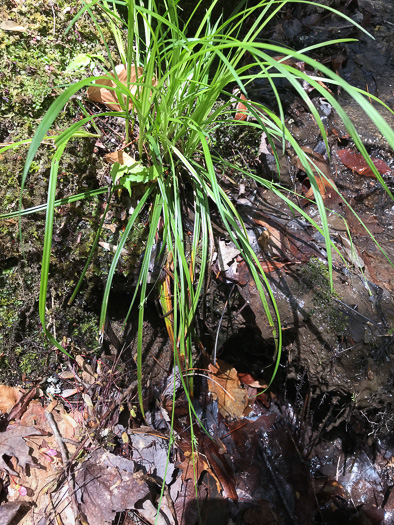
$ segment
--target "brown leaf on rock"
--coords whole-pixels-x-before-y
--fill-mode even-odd
[[[6,431],[0,433],[0,468],[17,476],[17,473],[4,461],[3,456],[5,455],[17,458],[19,466],[23,468],[28,464],[33,465],[35,464],[29,452],[29,448],[26,444],[24,438],[28,436],[33,436],[42,435],[42,432],[34,427],[27,427],[19,426],[9,426]]]
[[[328,204],[327,201],[332,200],[332,198],[338,195],[336,191],[336,186],[334,182],[331,178],[327,179],[316,174],[315,180],[319,191],[325,203]],[[314,199],[314,193],[312,187],[304,194],[306,199],[310,200]]]
[[[393,269],[387,262],[387,260],[384,255],[371,239],[365,239],[365,242],[359,246],[359,250],[362,251],[362,259],[365,265],[367,271],[365,272],[368,279],[381,287],[384,287],[391,293],[393,289],[394,280],[393,275]],[[389,259],[393,261],[393,254],[391,248],[388,252]]]
[[[312,235],[312,231],[300,221],[295,220],[287,224],[284,231],[283,238],[284,251],[288,260],[296,263],[307,262],[312,257],[318,257],[320,254],[319,250],[316,246]]]
[[[209,376],[211,380],[208,383],[210,392],[216,396],[218,400],[219,410],[224,417],[240,418],[243,417],[244,411],[248,404],[248,399],[246,391],[244,390],[238,377],[237,370],[223,361],[219,360],[217,362],[218,366],[209,365]]]
[[[359,153],[355,153],[349,148],[345,148],[337,151],[337,153],[342,162],[346,167],[359,174],[368,177],[376,178],[376,176],[368,165],[364,157]],[[371,158],[371,159],[377,170],[381,175],[387,175],[391,174],[391,170],[383,160],[376,158]]]
[[[322,155],[305,146],[301,148],[310,160],[310,166],[315,176],[316,183],[319,191],[326,205],[331,205],[340,200],[337,192],[337,188],[335,183],[331,177],[329,166]],[[305,172],[305,168],[298,156],[296,159],[296,168]],[[305,199],[314,199],[314,193],[312,187],[305,193]],[[323,174],[322,176],[319,171]]]
[[[260,248],[263,252],[272,251],[273,248],[276,253],[280,253],[282,250],[281,233],[279,229],[274,226],[272,222],[267,222],[258,218],[254,218],[253,221],[258,225],[264,228],[258,239],[258,243]],[[268,249],[271,248],[271,250]]]
[[[90,86],[87,93],[88,99],[94,102],[101,103],[107,106],[111,111],[122,111],[122,108],[119,102],[117,94],[115,90],[117,87],[116,83],[107,76],[102,77],[98,77],[95,82],[98,86]],[[119,81],[125,85],[127,84],[127,70],[123,64],[115,66],[116,75],[117,74]],[[132,65],[131,68],[130,82],[133,83],[137,82],[139,77],[143,76],[143,68]],[[130,92],[134,95],[137,90],[137,85],[130,85]],[[128,109],[130,110],[133,106],[133,101],[129,99]],[[125,105],[126,103],[126,96],[122,94]],[[105,87],[101,87],[104,85],[114,89],[109,89]],[[115,79],[115,74],[111,74]]]
[[[277,271],[287,267],[294,264],[298,264],[300,263],[295,261],[293,262],[281,262],[274,260],[270,260],[272,261],[260,261],[260,265],[264,272],[264,273],[268,273],[277,272]]]
[[[182,471],[182,480],[185,481],[189,479],[193,479],[197,482],[200,478],[201,474],[205,471],[210,471],[210,467],[206,460],[202,455],[196,451],[193,453],[185,453],[185,458],[178,466]]]
[[[370,236],[363,225],[364,224],[373,235],[376,235],[385,231],[385,228],[379,224],[379,219],[376,215],[372,214],[367,214],[363,215],[362,220],[363,224],[362,225],[360,221],[346,206],[345,211],[345,215],[350,231],[352,235],[356,235],[368,237]]]
[[[313,255],[317,255],[314,245],[313,238],[308,230],[302,222],[290,221],[284,225],[275,220],[271,217],[266,217],[265,219],[254,217],[253,221],[257,224],[266,228],[259,237],[258,240],[260,248],[263,252],[263,260],[260,260],[260,265],[265,273],[275,272],[282,269],[286,269],[289,265],[303,261],[307,261]]]
[[[251,279],[251,275],[247,265],[243,259],[241,262],[237,263],[236,267],[236,271],[234,275],[234,279],[233,281],[242,286],[246,285],[249,281]],[[228,272],[225,273],[226,277],[227,277]]]

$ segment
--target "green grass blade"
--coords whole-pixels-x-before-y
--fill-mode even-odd
[[[45,232],[41,271],[41,277],[39,299],[39,315],[42,328],[47,337],[58,349],[69,357],[71,357],[69,353],[59,344],[47,328],[46,317],[46,303],[48,284],[51,248],[52,240],[54,213],[54,203],[55,199],[57,178],[59,167],[59,163],[66,144],[65,144],[59,148],[54,157],[51,166],[49,182],[45,230]]]

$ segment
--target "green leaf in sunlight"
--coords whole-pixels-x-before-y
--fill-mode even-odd
[[[74,58],[69,64],[66,69],[66,71],[72,71],[84,68],[90,64],[92,60],[92,55],[88,54],[80,54],[74,57]]]
[[[125,164],[115,163],[114,164],[111,170],[111,175],[113,182],[125,188],[131,196],[131,186],[138,184],[146,184],[157,179],[158,174],[157,169],[153,166],[147,167],[140,163],[127,159]]]

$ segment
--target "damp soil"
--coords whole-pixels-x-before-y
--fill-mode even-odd
[[[216,267],[200,312],[198,331],[204,348],[194,349],[197,365],[205,369],[214,354],[240,375],[249,375],[258,386],[242,385],[249,396],[250,411],[243,418],[227,418],[218,411],[217,401],[207,394],[203,379],[196,383],[195,408],[214,437],[224,444],[224,450],[209,452],[210,446],[198,432],[201,452],[211,458],[217,479],[228,477],[238,496],[238,503],[218,489],[209,474],[202,475],[198,486],[204,523],[271,524],[318,524],[345,523],[370,525],[394,523],[393,459],[394,455],[393,371],[394,349],[394,272],[383,253],[347,207],[332,196],[328,218],[333,242],[339,251],[333,255],[333,291],[330,284],[324,239],[300,216],[293,216],[278,197],[245,180],[237,180],[236,188],[228,182],[229,172],[222,180],[246,223],[250,239],[263,263],[268,265],[267,277],[276,301],[282,325],[284,344],[278,374],[268,393],[262,393],[273,369],[274,340],[257,292],[241,256],[231,258],[226,268]],[[51,318],[68,352],[84,354],[89,359],[117,363],[126,383],[135,379],[138,308],[132,312],[127,326],[123,324],[131,298],[140,254],[123,259],[111,299],[104,348],[97,345],[96,330],[109,253],[101,249],[86,277],[87,284],[71,310],[66,304],[84,263],[104,203],[83,204],[61,209],[57,217],[53,250],[55,273],[51,277]],[[332,47],[315,58],[325,61],[351,83],[381,98],[390,108],[394,109],[394,42],[390,15],[394,14],[394,2],[359,2],[339,2],[350,16],[374,35],[374,42],[358,30],[308,6],[291,6],[271,27],[266,37],[299,49],[330,38],[358,38],[358,42]],[[27,386],[35,379],[43,381],[60,370],[63,361],[43,339],[36,311],[39,286],[40,244],[43,234],[43,216],[22,221],[27,235],[25,260],[17,245],[17,221],[8,221],[1,230],[2,332],[2,380]],[[364,177],[342,164],[340,152],[353,146],[335,111],[319,97],[310,97],[324,119],[332,156],[328,159],[317,129],[303,103],[288,86],[277,86],[283,96],[287,124],[304,148],[318,155],[319,162],[325,163],[337,186],[391,260],[394,260],[394,203],[375,178]],[[157,415],[166,405],[162,394],[171,382],[173,355],[152,285],[143,334],[143,367],[145,408],[153,428],[165,431]],[[309,184],[290,147],[282,155],[280,177],[271,154],[258,152],[263,137],[238,130],[232,136],[218,133],[216,149],[234,164],[246,163],[259,174],[305,196]],[[105,135],[99,141],[80,144],[67,154],[60,188],[71,193],[104,185],[108,174],[101,160],[107,145],[117,145],[116,122],[105,122]],[[394,155],[367,117],[342,93],[336,93],[372,157],[383,161],[389,168],[383,178],[393,192]],[[25,197],[26,207],[43,202],[48,171],[45,151]],[[130,202],[123,195],[106,224],[104,243],[115,246]],[[197,523],[197,508],[189,488],[177,488],[172,484],[173,499],[184,506],[182,524]],[[249,99],[275,107],[265,85],[251,85]],[[188,424],[178,394],[178,435],[186,439]],[[8,170],[21,171],[23,153],[7,155]],[[13,138],[13,122],[3,121],[1,142]],[[302,199],[298,203],[319,221],[313,205]],[[9,212],[15,187],[3,194]],[[387,121],[394,125],[392,114],[378,106]],[[218,235],[224,249],[230,245],[228,238]]]

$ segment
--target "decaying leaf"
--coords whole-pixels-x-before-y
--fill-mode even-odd
[[[107,154],[104,157],[105,160],[111,164],[113,164],[117,162],[122,165],[128,164],[135,163],[135,159],[132,158],[132,157],[122,150],[118,150]]]
[[[385,287],[391,294],[393,287],[393,268],[385,263],[385,255],[379,250],[371,239],[368,239],[364,245],[362,251],[362,257],[366,267],[365,275],[367,275],[368,279],[381,287]]]
[[[79,392],[77,388],[68,388],[70,389],[66,389],[61,392],[61,396],[66,399],[67,398],[72,396],[78,393]]]
[[[82,371],[82,379],[85,384],[87,384],[91,385],[95,382],[95,378],[93,370],[91,366],[86,362],[85,361],[81,355],[77,355],[79,356],[76,356],[76,360],[79,366],[81,367]]]
[[[107,251],[112,251],[110,252],[115,253],[118,247],[118,246],[110,244],[106,242],[102,241],[101,240],[98,244]],[[122,248],[121,253],[121,255],[127,255],[131,252],[130,251],[124,248]]]
[[[25,468],[27,464],[34,465],[34,462],[29,453],[29,448],[26,444],[24,437],[42,435],[41,431],[33,427],[26,427],[18,425],[16,426],[9,426],[6,431],[0,433],[0,468],[17,476],[17,473],[4,461],[3,456],[5,455],[17,458],[19,465],[23,468]]]
[[[344,149],[337,151],[337,153],[342,162],[346,167],[359,174],[368,177],[376,178],[376,176],[368,165],[364,157],[359,153],[355,153],[349,148],[344,148]],[[391,172],[391,170],[383,160],[376,158],[371,158],[371,159],[377,170],[381,175],[389,175]]]
[[[182,471],[182,480],[187,481],[185,480],[191,479],[197,482],[200,478],[201,474],[205,471],[210,471],[210,467],[203,455],[196,452],[185,454],[185,458],[178,466]]]
[[[51,412],[56,422],[59,432],[63,438],[74,439],[76,435],[76,430],[79,425],[80,428],[83,422],[81,413],[76,410],[73,411],[68,414],[63,408],[53,408]],[[35,400],[30,402],[28,409],[21,419],[21,424],[25,426],[34,426],[40,428],[43,432],[52,433],[45,414],[49,407],[43,407],[40,401]],[[50,441],[48,437],[45,439],[50,443],[52,448],[57,448],[55,441],[52,437]],[[72,445],[67,444],[67,447],[72,454],[73,451]]]
[[[333,189],[337,187],[334,182],[330,177],[330,179],[326,179],[320,176],[321,175],[316,175],[316,183],[324,202],[325,202],[332,197],[332,191],[335,195],[337,192]],[[311,187],[305,194],[305,199],[314,199],[314,193]]]
[[[253,222],[258,225],[264,228],[263,232],[262,232],[258,238],[258,243],[263,253],[268,251],[271,253],[281,254],[282,250],[281,233],[279,229],[272,224],[272,222],[267,222],[258,218],[253,218]]]
[[[218,243],[217,256],[218,266],[220,271],[224,271],[228,270],[232,262],[240,253],[240,252],[232,242],[226,242],[220,239]]]
[[[8,415],[8,422],[20,419],[27,410],[33,398],[37,397],[40,391],[37,387],[32,387],[29,391],[23,394],[18,401],[11,410]]]
[[[258,151],[258,154],[259,156],[263,154],[265,155],[269,155],[271,153],[268,146],[269,146],[267,135],[264,131],[261,136],[260,143]]]
[[[311,162],[310,166],[315,176],[317,186],[325,204],[333,204],[334,201],[340,199],[338,195],[335,182],[332,180],[328,164],[327,163],[322,155],[305,146],[301,148],[307,155]],[[314,199],[314,193],[312,187],[305,193],[305,199]],[[298,156],[296,159],[296,166],[299,170],[306,171],[299,157]]]
[[[177,519],[178,525],[190,525],[198,522],[200,515],[199,502],[204,500],[207,496],[207,489],[202,484],[200,485],[195,484],[194,480],[183,481],[180,476],[170,487],[170,492],[171,498],[174,503],[174,506]],[[198,501],[196,501],[196,490],[198,495]]]
[[[59,378],[64,379],[74,379],[75,377],[75,373],[69,370],[67,370],[62,372],[61,372],[58,374]]]
[[[162,503],[159,514],[158,514],[157,510],[153,504],[150,500],[145,500],[142,505],[142,508],[139,513],[144,519],[147,523],[151,523],[157,525],[175,525],[175,522],[171,515],[170,508],[169,510],[164,499]],[[167,513],[163,512],[163,511],[166,506]],[[165,513],[165,517],[161,514]]]
[[[22,392],[17,388],[5,385],[0,385],[0,413],[8,413],[14,406],[18,402],[22,395]]]
[[[236,113],[234,119],[236,120],[245,121],[247,118],[247,109],[246,105],[242,102],[247,100],[244,94],[240,93],[240,99],[241,99],[237,104],[236,109]]]
[[[0,29],[7,31],[22,32],[26,32],[27,28],[11,20],[8,19],[3,21],[0,24]]]
[[[27,511],[30,506],[28,503],[20,501],[11,502],[3,503],[0,507],[0,521],[1,525],[11,525],[12,523],[16,523],[15,518],[19,524],[21,523],[19,518]]]
[[[115,89],[109,89],[100,86],[107,86],[113,88],[117,87],[116,83],[107,76],[99,77],[95,82],[98,86],[90,86],[88,89],[87,96],[89,100],[106,105],[111,111],[122,111],[122,107],[119,102]],[[126,85],[127,81],[127,70],[123,64],[115,66],[116,73],[120,82]],[[131,68],[130,82],[134,83],[138,82],[138,78],[143,75],[143,68],[132,65]],[[137,90],[138,85],[130,85],[130,92],[134,95]],[[128,107],[129,111],[133,107],[133,103],[131,99],[129,99]],[[126,95],[121,95],[124,101],[124,106],[126,103]],[[115,79],[115,74],[111,74]]]
[[[363,269],[365,265],[363,260],[360,256],[357,248],[353,242],[343,235],[339,234],[339,237],[343,246],[345,258],[354,266],[357,268]]]
[[[168,463],[168,442],[156,435],[135,433],[130,436],[130,441],[132,445],[133,453],[133,458],[136,464],[150,474],[152,474],[161,479],[165,476],[165,482],[170,484],[175,467],[173,463]]]
[[[247,385],[252,388],[261,389],[266,389],[269,387],[266,383],[256,380],[248,373],[238,373],[238,376],[240,380],[243,384]]]
[[[237,370],[223,361],[218,360],[218,366],[209,365],[209,375],[211,379],[208,381],[209,391],[217,396],[218,402],[219,410],[224,417],[240,418],[244,416],[244,411],[248,404],[248,399],[246,391],[244,390],[238,377]]]
[[[264,272],[267,273],[277,272],[277,271],[287,267],[292,264],[296,264],[298,263],[290,262],[282,262],[275,260],[267,261],[269,260],[265,261],[260,261],[260,265]]]
[[[145,499],[150,493],[149,488],[145,481],[143,472],[130,473],[116,462],[116,456],[102,449],[98,449],[92,453],[90,459],[82,464],[76,476],[76,484],[78,488],[76,495],[80,507],[88,524],[111,524],[117,512],[121,512],[125,510],[135,508],[136,503]],[[129,462],[133,467],[133,462],[122,457],[124,462]]]

